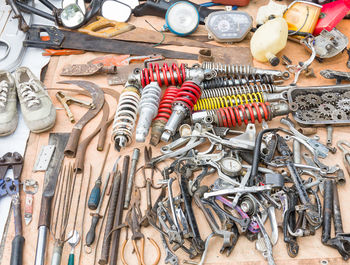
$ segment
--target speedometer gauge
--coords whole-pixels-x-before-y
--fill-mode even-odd
[[[238,42],[245,38],[248,33],[252,27],[252,18],[248,13],[239,11],[218,11],[210,14],[205,20],[205,24],[208,31],[208,37],[214,39],[218,42]]]

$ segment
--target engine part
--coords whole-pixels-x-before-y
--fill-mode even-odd
[[[289,86],[282,87],[278,87],[274,85],[270,84],[256,84],[254,85],[248,85],[236,86],[224,87],[220,88],[206,89],[202,91],[201,98],[206,98],[221,97],[235,95],[239,95],[253,93],[259,93],[257,92],[264,93],[273,93],[282,92],[286,90],[288,90]]]
[[[166,124],[171,115],[172,111],[172,104],[178,93],[180,89],[174,86],[169,86],[165,91],[162,99],[161,100],[159,104],[158,113],[156,117],[153,121],[152,124],[151,135],[150,144],[154,145],[154,146],[158,144],[160,140],[161,135],[163,132]]]
[[[301,113],[301,117],[300,118],[306,121],[314,121],[320,118],[321,116],[316,112],[312,110],[305,110]]]
[[[140,113],[136,130],[136,142],[144,142],[148,134],[153,119],[156,117],[158,109],[161,93],[161,89],[156,81],[151,83],[144,87],[142,91],[141,99],[139,105],[139,113]]]
[[[343,111],[347,113],[349,113],[350,111],[350,99],[346,98],[342,99],[339,99],[337,103],[337,107]]]
[[[197,28],[199,24],[200,17],[196,7],[192,3],[184,1],[180,1],[172,4],[167,10],[165,17],[166,24],[163,27],[164,30],[169,30],[173,33],[180,36],[186,36],[194,32]]]
[[[241,105],[234,107],[230,107],[213,110],[206,111],[196,112],[192,114],[192,123],[202,122],[207,123],[211,123],[215,124],[220,127],[232,127],[241,126],[242,124],[255,123],[256,121],[260,123],[264,120],[267,121],[272,120],[273,117],[285,115],[291,112],[287,103],[268,104],[266,103],[254,103],[252,104]]]
[[[276,188],[280,189],[283,188],[284,184],[284,176],[283,176],[280,174],[272,173],[268,173],[270,174],[265,174],[265,183],[266,185],[270,185],[273,187],[271,188]]]
[[[318,106],[322,102],[320,97],[317,95],[313,94],[309,93],[311,94],[305,95],[305,99],[307,104],[312,107]]]
[[[350,85],[334,85],[332,86],[322,86],[300,87],[291,88],[288,92],[288,100],[292,110],[293,110],[293,117],[299,125],[304,126],[345,125],[350,124],[350,118],[345,109],[341,109],[346,107],[348,96],[350,96]],[[311,94],[317,96],[317,100],[310,106],[311,101],[306,101],[306,99],[310,97]],[[315,113],[308,116],[304,113],[306,109]],[[320,97],[321,102],[318,101]]]
[[[343,51],[347,46],[349,41],[347,37],[338,30],[334,28],[330,31],[324,30],[316,37],[315,38],[315,44],[316,56],[320,58],[330,58],[335,56]]]
[[[231,107],[235,106],[255,103],[264,102],[272,102],[284,100],[287,100],[287,92],[283,92],[279,94],[270,94],[258,92],[256,93],[250,93],[246,94],[218,97],[211,98],[199,99],[194,107],[194,111],[205,110],[209,110],[227,107]]]
[[[247,94],[233,96],[219,97],[213,98],[199,99],[194,107],[194,111],[207,110],[217,109],[220,108],[231,107],[235,106],[255,103],[264,102],[264,99],[263,94],[258,92],[259,93]]]
[[[275,82],[273,78],[273,76],[266,74],[253,74],[251,75],[238,75],[227,77],[219,77],[206,81],[203,82],[203,89],[208,89],[225,87],[238,86],[246,85],[259,84],[274,84]]]
[[[201,92],[201,88],[196,82],[190,81],[185,81],[181,87],[172,105],[172,113],[164,129],[164,131],[161,137],[161,141],[169,141],[170,137],[174,135],[181,122],[190,114],[192,113],[195,104],[200,97]]]
[[[206,70],[215,70],[218,76],[235,75],[270,75],[274,77],[274,78],[287,80],[290,76],[290,72],[286,71],[275,70],[256,68],[249,65],[242,65],[226,64],[211,62],[203,62],[202,66],[201,67]]]
[[[336,84],[340,84],[343,80],[349,81],[350,80],[350,76],[349,72],[335,71],[336,70],[324,69],[326,70],[321,70],[320,73],[324,78],[330,79],[334,79],[336,80]]]
[[[174,62],[170,68],[167,64],[163,64],[161,68],[159,64],[153,64],[149,63],[149,68],[140,69],[138,68],[134,69],[133,74],[129,75],[128,80],[129,83],[144,87],[151,82],[156,81],[160,87],[164,84],[166,86],[172,85],[174,86],[183,84],[185,80],[192,80],[196,79],[200,80],[200,82],[204,79],[209,79],[214,78],[215,72],[210,69],[202,69],[196,66],[188,68],[182,63],[179,68]]]
[[[205,20],[205,25],[208,32],[208,38],[216,40],[218,42],[239,42],[244,39],[249,32],[252,27],[253,22],[251,17],[248,13],[239,11],[218,11],[210,14]]]
[[[115,115],[113,124],[112,133],[112,139],[115,143],[115,147],[119,152],[122,147],[125,147],[132,142],[132,136],[134,129],[138,112],[140,98],[140,94],[139,90],[135,87],[127,83],[120,96],[119,101]]]

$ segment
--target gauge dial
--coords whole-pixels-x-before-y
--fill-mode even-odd
[[[229,176],[235,176],[239,175],[242,169],[242,165],[241,164],[237,159],[230,157],[226,157],[221,160],[221,163],[222,171]]]

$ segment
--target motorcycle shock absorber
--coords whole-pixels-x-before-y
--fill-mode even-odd
[[[238,95],[252,93],[264,92],[267,93],[274,93],[276,88],[276,86],[271,84],[255,84],[253,85],[249,85],[235,86],[216,88],[203,90],[201,96],[201,98],[206,98],[221,97],[225,96]]]
[[[130,85],[127,83],[120,96],[119,101],[115,115],[112,130],[112,139],[115,143],[115,147],[119,152],[122,147],[125,147],[130,144],[132,140],[132,136],[134,129],[138,112],[140,97],[140,93],[138,89],[134,86]]]
[[[156,117],[159,105],[160,97],[161,93],[161,89],[157,82],[152,82],[144,87],[142,92],[141,99],[139,106],[139,111],[140,113],[136,130],[136,142],[144,142],[147,136],[153,119]]]
[[[170,67],[166,63],[161,67],[158,63],[152,64],[150,63],[148,68],[141,69],[139,68],[134,69],[133,73],[128,77],[128,82],[135,85],[144,87],[150,83],[154,81],[158,83],[160,87],[164,84],[166,87],[171,85],[176,86],[181,86],[185,80],[198,80],[211,79],[216,75],[215,71],[209,69],[207,70],[200,68],[199,65],[194,65],[193,67],[189,68],[182,64],[178,67],[175,63]]]
[[[200,97],[201,91],[201,87],[196,83],[199,83],[197,79],[197,82],[193,81],[185,81],[181,87],[172,105],[172,113],[164,129],[164,131],[161,137],[161,140],[166,142],[169,141],[170,137],[174,135],[180,124],[188,115],[192,113],[195,104]]]
[[[242,85],[261,84],[274,84],[278,82],[274,80],[273,76],[265,74],[255,74],[253,75],[238,75],[226,77],[217,77],[210,80],[204,81],[203,82],[203,89],[209,89],[223,87],[238,86]]]
[[[162,132],[163,134],[164,128],[171,115],[172,111],[172,104],[177,95],[179,91],[179,88],[175,86],[169,86],[165,91],[159,105],[158,113],[155,119],[153,120],[151,130],[151,135],[150,144],[154,145],[155,146],[159,143]]]
[[[236,106],[232,107],[220,108],[220,109],[195,112],[192,115],[192,123],[210,123],[214,124],[219,127],[227,127],[231,128],[245,124],[258,122],[262,124],[263,120],[268,121],[272,120],[275,116],[282,116],[288,114],[290,111],[288,103],[283,102],[271,104],[265,103],[259,102],[261,103],[255,103]]]
[[[199,99],[194,107],[194,111],[205,110],[209,110],[227,107],[231,107],[235,106],[248,104],[252,103],[267,102],[273,102],[283,100],[287,100],[287,91],[280,93],[265,93],[263,92],[251,93],[236,95],[218,97]]]
[[[208,70],[215,70],[218,76],[234,75],[235,74],[244,75],[265,74],[273,76],[275,78],[287,80],[290,76],[290,73],[287,71],[281,72],[283,71],[277,70],[263,69],[257,68],[247,65],[242,65],[226,64],[210,62],[203,62],[202,64],[202,68]]]

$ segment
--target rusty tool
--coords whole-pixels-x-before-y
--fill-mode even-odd
[[[152,54],[150,55],[135,56],[125,55],[109,55],[98,57],[94,59],[89,61],[88,64],[97,64],[102,63],[105,67],[110,66],[124,66],[129,65],[132,63],[141,63],[150,60],[154,61],[155,60],[163,60],[164,58],[165,57],[159,54]]]
[[[116,228],[121,225],[122,221],[123,213],[123,207],[125,198],[126,188],[128,173],[130,158],[130,156],[125,156],[124,158],[122,171],[120,187],[119,190],[117,203],[113,227]],[[116,265],[118,260],[118,255],[120,236],[120,229],[117,229],[112,235],[112,240],[111,238],[112,243],[111,248],[112,246],[111,252],[110,265]]]
[[[83,54],[86,52],[82,50],[63,49],[45,49],[45,52],[42,53],[43,56],[58,56],[75,55]]]
[[[23,248],[25,239],[22,234],[22,221],[20,199],[19,190],[19,186],[20,178],[23,166],[23,157],[19,153],[15,152],[13,153],[9,152],[0,158],[0,182],[5,182],[7,193],[9,195],[12,197],[12,206],[14,215],[15,231],[15,236],[12,242],[11,256],[10,265],[22,265],[23,261]],[[7,171],[10,167],[13,171],[13,179],[4,179]]]
[[[110,233],[113,227],[113,223],[115,216],[116,209],[119,191],[120,182],[121,174],[119,170],[118,172],[118,162],[120,157],[119,156],[114,165],[112,173],[113,181],[112,191],[110,197],[110,205],[107,216],[107,221],[106,223],[104,236],[102,246],[101,252],[101,256],[98,262],[100,265],[104,265],[108,263],[110,247],[111,240]]]
[[[66,114],[72,123],[76,122],[75,121],[74,116],[69,107],[69,105],[74,104],[78,105],[82,107],[86,107],[90,109],[94,109],[95,107],[93,103],[78,99],[77,99],[65,94],[64,92],[60,91],[59,90],[56,94],[56,97],[60,103],[61,103],[65,110]]]
[[[25,209],[24,216],[25,224],[27,225],[31,222],[33,213],[33,208],[34,194],[37,193],[38,189],[38,185],[39,186],[37,181],[32,179],[28,180],[28,179],[24,181],[23,190],[26,194],[25,199]]]
[[[138,265],[145,265],[144,254],[145,240],[145,236],[141,232],[141,227],[142,219],[140,207],[140,191],[136,188],[134,191],[133,201],[131,209],[129,210],[126,218],[126,222],[128,226],[132,232],[132,240],[133,250],[135,251],[138,261]],[[160,249],[156,242],[151,238],[147,238],[156,249],[157,255],[153,264],[153,265],[157,265],[160,259],[161,254],[160,253]],[[128,264],[125,259],[124,254],[125,247],[127,243],[127,239],[126,238],[122,245],[121,255],[121,259],[124,265]],[[137,243],[139,239],[141,242],[141,249],[138,248]]]
[[[110,20],[100,16],[95,17],[97,20],[85,26],[78,29],[78,31],[87,34],[98,37],[107,38],[111,38],[122,33],[130,31],[136,28],[134,27],[136,26],[123,22],[119,22],[112,20]]]
[[[50,228],[51,212],[52,204],[52,200],[54,196],[57,180],[61,167],[62,162],[64,157],[64,153],[63,153],[69,138],[70,133],[51,133],[49,137],[49,144],[57,146],[45,175],[43,191],[42,195],[40,212],[38,226],[38,235],[35,260],[35,265],[45,265],[45,255],[47,240],[47,235]]]
[[[104,66],[104,64],[100,63],[96,64],[79,64],[65,65],[62,70],[60,74],[62,76],[89,76],[102,73],[113,74],[117,73],[117,67],[115,66]]]
[[[103,90],[98,86],[92,82],[84,81],[71,80],[69,81],[62,81],[58,83],[63,84],[74,84],[90,92],[92,98],[92,102],[96,108],[92,109],[89,109],[85,114],[74,126],[71,133],[69,140],[65,149],[64,154],[69,157],[75,157],[77,149],[79,143],[79,139],[83,128],[89,121],[97,115],[102,108],[105,101],[104,96]]]

